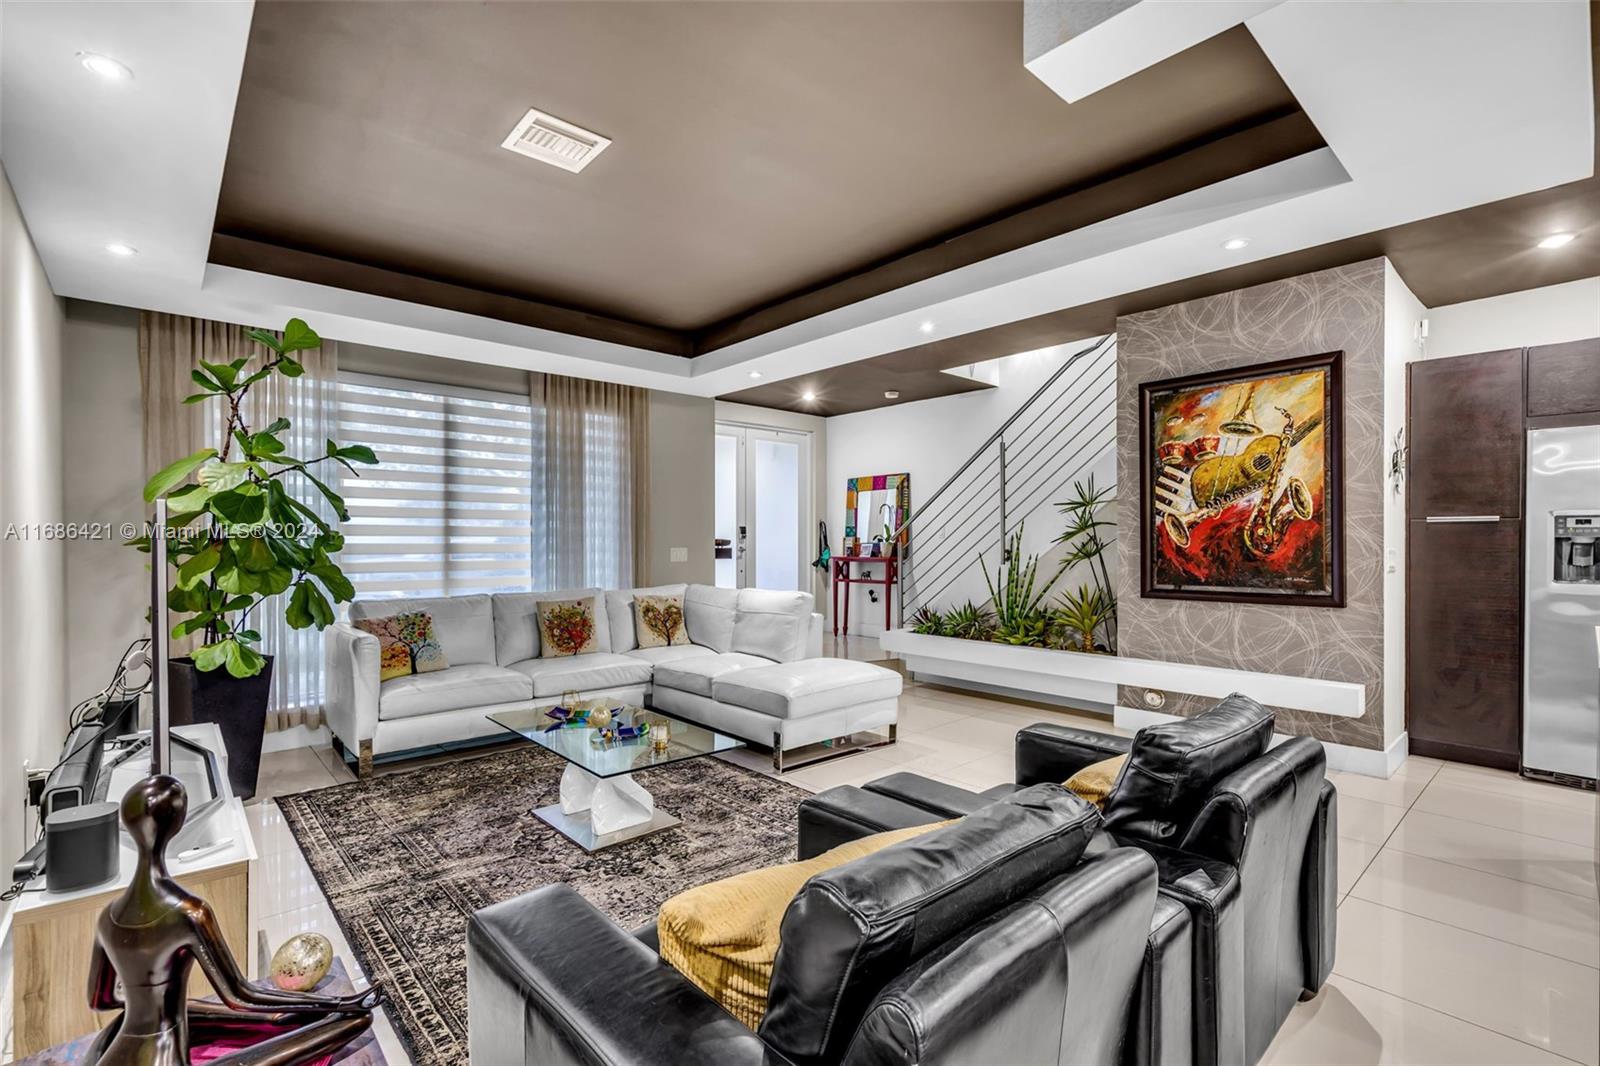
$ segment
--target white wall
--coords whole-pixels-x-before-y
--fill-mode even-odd
[[[23,761],[50,766],[60,751],[67,715],[64,680],[64,544],[58,535],[43,536],[39,527],[60,524],[64,517],[61,438],[62,391],[61,368],[62,302],[53,294],[10,184],[0,168],[0,862],[13,863],[23,848],[20,803]]]
[[[1002,358],[997,388],[828,418],[827,424],[826,514],[837,553],[844,530],[844,485],[849,478],[870,475],[909,472],[913,523],[932,497],[968,457],[1059,368],[1063,360],[1093,342],[1083,341]],[[1107,408],[1106,431],[1073,443],[1070,454],[1059,454],[1068,471],[1083,461],[1078,480],[1093,473],[1098,487],[1115,483],[1114,431],[1109,426],[1114,413],[1115,347],[1110,345],[1104,354],[1082,362],[1069,378],[1098,374],[1095,387],[1057,410],[1056,424],[1086,408]],[[943,545],[913,524],[914,558],[931,561],[941,556],[966,559],[958,568],[959,577],[931,605],[943,609],[968,599],[982,603],[989,597],[977,560],[981,549],[993,573],[998,563],[998,519],[971,530],[964,544]],[[1064,494],[1059,491],[1035,492],[1032,510],[1021,507],[1014,484],[1007,529],[1026,521],[1024,553],[1041,553],[1040,574],[1053,573],[1059,552],[1051,544],[1063,525],[1053,503]],[[883,628],[883,605],[868,602],[867,587],[855,586],[850,608],[852,633],[875,634]],[[1009,444],[1020,444],[1042,429],[1049,440],[1049,428],[1023,420],[1007,435]],[[979,506],[994,483],[991,477],[965,496]],[[940,512],[928,512],[931,527],[940,525]],[[1070,573],[1057,588],[1076,580]],[[923,584],[925,595],[937,589]]]
[[[62,375],[67,402],[63,414],[64,501],[67,522],[105,526],[104,536],[71,540],[65,545],[67,698],[71,705],[100,692],[129,642],[149,634],[144,619],[149,600],[147,557],[124,545],[118,526],[143,520],[142,409],[137,349],[138,312],[128,308],[69,299],[66,304],[62,346]]]
[[[1565,342],[1600,336],[1600,276],[1457,304],[1428,309],[1429,331],[1423,358],[1439,358],[1490,351]]]
[[[647,573],[637,576],[638,583],[654,585],[683,582],[710,583],[713,575],[713,400],[659,391],[649,392],[650,478],[649,506],[650,565]],[[671,561],[673,548],[687,548],[687,559],[680,562]]]
[[[1405,731],[1406,515],[1404,487],[1389,482],[1384,499],[1384,618],[1383,718],[1385,751],[1391,748]],[[1392,461],[1396,435],[1407,422],[1406,363],[1420,357],[1422,346],[1418,336],[1421,319],[1427,312],[1394,268],[1385,259],[1384,326],[1384,395],[1383,427],[1386,459]]]

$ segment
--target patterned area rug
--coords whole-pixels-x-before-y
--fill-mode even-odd
[[[715,758],[701,758],[641,772],[636,777],[662,808],[683,820],[677,828],[590,855],[532,814],[534,808],[557,802],[563,760],[531,745],[484,756],[277,799],[363,970],[388,993],[390,1018],[418,1066],[454,1066],[467,1063],[466,924],[471,912],[546,884],[567,882],[626,930],[651,920],[663,900],[688,887],[794,857],[798,806],[806,792]]]

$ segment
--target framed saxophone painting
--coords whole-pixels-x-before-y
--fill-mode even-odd
[[[1344,607],[1341,351],[1141,384],[1142,593],[1143,597]]]

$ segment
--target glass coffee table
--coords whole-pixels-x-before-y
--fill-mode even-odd
[[[678,818],[656,808],[651,794],[631,778],[633,771],[671,764],[745,746],[744,742],[648,709],[627,706],[616,718],[616,724],[633,726],[649,721],[653,733],[634,739],[602,741],[596,728],[572,726],[550,729],[557,722],[548,715],[548,706],[497,712],[487,716],[492,722],[567,760],[560,784],[560,803],[535,809],[533,813],[590,852],[669,829],[681,823]],[[669,738],[663,750],[656,750],[662,724]]]

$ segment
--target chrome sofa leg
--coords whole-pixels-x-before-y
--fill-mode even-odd
[[[772,762],[774,774],[782,775],[784,771],[783,752],[783,743],[781,734],[774,732],[772,747]]]
[[[367,779],[371,777],[373,772],[373,757],[372,742],[369,738],[359,742],[357,765],[357,778],[362,779]]]

